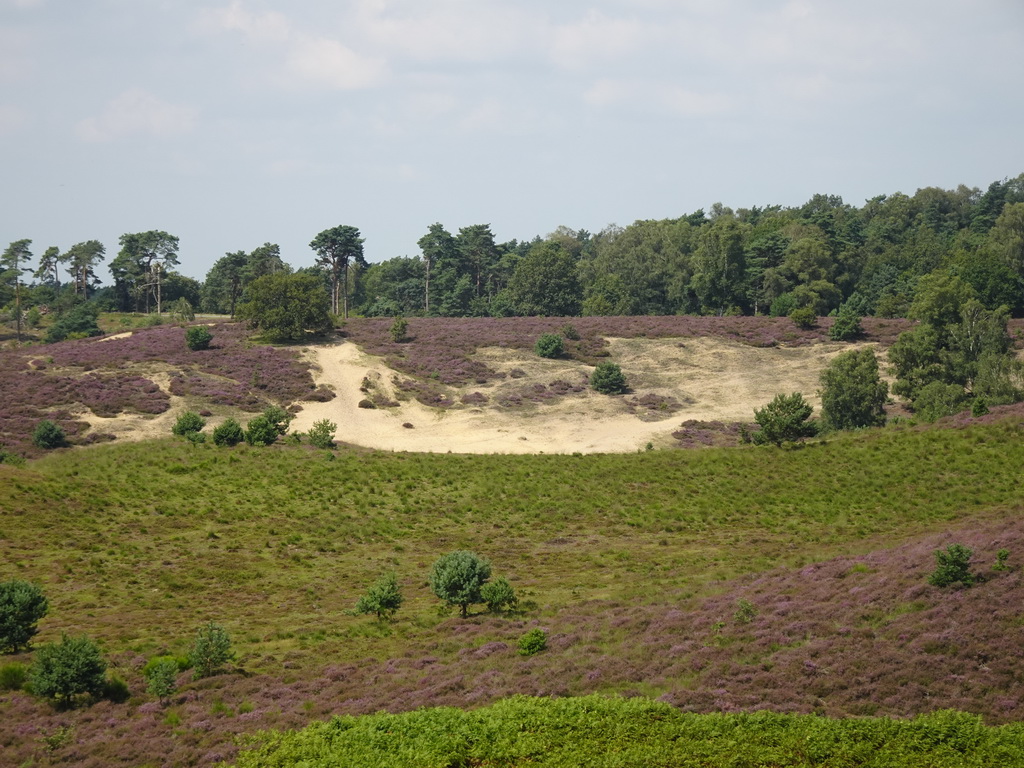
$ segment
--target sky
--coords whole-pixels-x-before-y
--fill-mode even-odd
[[[0,246],[29,237],[33,254],[97,238],[114,258],[121,234],[159,229],[180,237],[179,272],[200,279],[223,254],[274,242],[294,268],[314,263],[308,244],[319,231],[342,224],[359,227],[369,262],[419,254],[417,242],[436,221],[450,230],[489,222],[498,242],[544,236],[560,226],[596,232],[611,224],[682,216],[717,202],[735,208],[774,204],[797,207],[817,193],[833,194],[858,207],[871,197],[927,187],[979,187],[1024,173],[1024,3],[1019,0],[605,0],[0,0]]]

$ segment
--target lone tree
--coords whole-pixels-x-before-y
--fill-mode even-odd
[[[321,232],[310,242],[310,246],[317,254],[317,264],[326,268],[330,272],[332,289],[331,302],[331,309],[334,314],[338,314],[340,297],[343,308],[343,316],[348,319],[348,273],[352,260],[360,267],[368,266],[363,254],[363,241],[357,227],[342,225]]]
[[[450,605],[459,605],[462,617],[467,617],[469,604],[484,602],[480,591],[491,574],[491,566],[489,561],[469,551],[455,551],[441,557],[434,563],[429,579],[430,587],[436,596]]]
[[[363,614],[374,613],[380,621],[392,618],[402,604],[403,600],[397,581],[395,573],[389,573],[382,577],[368,590],[366,594],[360,597],[355,608],[356,612]]]
[[[260,330],[268,338],[275,341],[302,340],[309,333],[325,333],[333,327],[329,315],[330,300],[321,281],[316,275],[272,273],[259,278],[251,283],[246,293],[247,301],[237,307],[237,317],[248,321],[250,327]]]
[[[595,390],[603,394],[618,394],[624,392],[627,388],[627,381],[619,365],[609,362],[603,362],[598,364],[591,376],[590,383]]]
[[[105,686],[105,674],[107,665],[96,643],[86,636],[70,637],[64,634],[60,643],[42,645],[36,651],[30,674],[31,687],[35,694],[53,700],[57,705],[70,706],[81,694],[88,694],[94,697],[100,696]]]
[[[760,431],[754,434],[754,441],[759,444],[772,443],[778,446],[785,441],[795,441],[804,437],[813,436],[816,432],[815,424],[807,422],[812,412],[812,406],[806,402],[800,393],[794,393],[788,396],[780,393],[761,409],[755,411],[755,420],[761,427]]]
[[[48,610],[48,601],[38,586],[22,580],[0,581],[0,652],[14,652],[26,647],[37,632],[36,623],[45,616]]]
[[[820,378],[822,389],[819,393],[822,401],[822,422],[827,430],[841,430],[884,425],[885,419],[884,406],[888,396],[888,385],[880,379],[877,360],[873,350],[866,348],[839,354],[823,371]]]

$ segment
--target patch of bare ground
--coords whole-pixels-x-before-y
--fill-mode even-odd
[[[524,349],[491,346],[478,350],[473,359],[499,374],[486,382],[442,387],[445,408],[424,406],[400,390],[402,375],[389,368],[383,358],[363,353],[352,342],[309,347],[316,384],[330,386],[338,397],[325,403],[304,403],[292,427],[305,432],[316,420],[329,419],[338,425],[338,440],[375,449],[467,453],[581,453],[636,451],[648,445],[663,446],[677,444],[672,435],[686,421],[751,422],[754,411],[779,393],[801,392],[817,407],[820,371],[838,354],[864,345],[824,342],[796,347],[757,347],[718,338],[610,338],[607,359],[619,364],[629,379],[630,393],[609,397],[590,390],[587,383],[593,367],[576,360],[546,360]],[[369,393],[398,404],[391,407],[358,407]]]

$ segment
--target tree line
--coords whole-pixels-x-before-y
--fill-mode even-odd
[[[271,274],[308,274],[324,286],[335,315],[398,316],[536,316],[699,314],[788,314],[805,308],[820,316],[846,309],[857,315],[905,316],[918,295],[922,279],[937,272],[960,279],[987,310],[1003,306],[1014,316],[1024,315],[1024,174],[992,183],[985,191],[961,185],[952,191],[928,186],[911,196],[899,193],[874,197],[858,208],[833,195],[816,195],[800,207],[771,206],[733,209],[721,204],[673,219],[639,220],[626,227],[610,226],[597,233],[563,227],[544,237],[498,242],[488,224],[474,224],[452,232],[440,223],[431,224],[417,244],[420,253],[368,264],[359,228],[345,224],[322,231],[310,241],[315,265],[296,269],[283,260],[279,246],[272,243],[224,254],[200,282],[179,272],[179,238],[162,231],[123,234],[118,254],[108,263],[114,284],[102,287],[95,273],[107,254],[102,243],[91,239],[66,249],[48,247],[36,262],[27,239],[13,242],[0,258],[0,305],[19,310],[34,305],[66,306],[89,299],[115,311],[156,312],[182,298],[198,311],[233,315],[256,279]]]

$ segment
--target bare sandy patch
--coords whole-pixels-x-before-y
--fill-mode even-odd
[[[326,403],[306,403],[291,427],[305,432],[315,421],[326,418],[338,424],[338,440],[375,449],[419,452],[518,453],[624,452],[673,443],[671,434],[683,420],[752,421],[754,411],[780,393],[801,392],[816,406],[820,372],[834,356],[858,346],[833,342],[794,348],[756,348],[723,340],[703,339],[611,339],[608,359],[621,365],[635,395],[651,393],[673,398],[683,404],[683,409],[662,421],[641,421],[628,407],[623,396],[610,397],[587,390],[549,402],[506,408],[495,404],[502,396],[535,383],[547,385],[558,379],[575,383],[588,377],[593,368],[574,361],[544,360],[522,350],[481,349],[477,356],[491,367],[507,373],[518,367],[525,376],[450,390],[455,399],[472,392],[484,393],[489,403],[477,407],[431,408],[407,399],[395,408],[363,409],[357,405],[366,396],[359,389],[366,377],[393,396],[395,373],[380,358],[363,354],[351,342],[308,348],[317,383],[332,386],[338,397]]]

